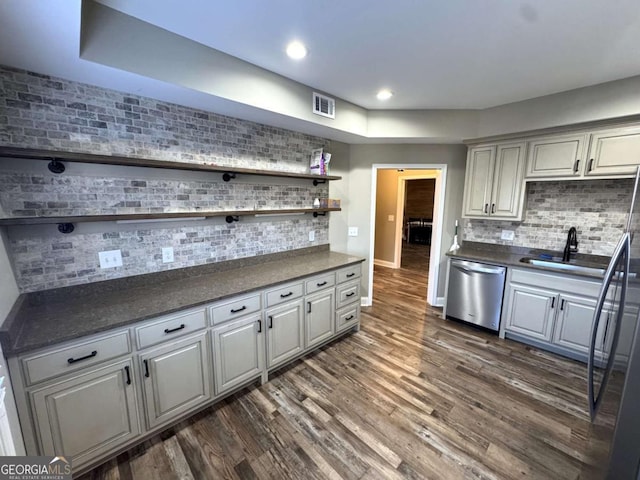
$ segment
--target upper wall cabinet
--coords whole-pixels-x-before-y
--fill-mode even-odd
[[[563,179],[629,175],[633,175],[640,164],[640,126],[630,126],[567,134],[551,135],[532,139],[527,142],[527,154],[526,179]]]
[[[526,178],[556,177],[580,176],[580,167],[585,165],[585,152],[587,144],[587,134],[571,134],[542,137],[528,142]]]
[[[465,183],[463,217],[468,218],[482,218],[518,220],[522,218],[524,199],[524,185],[523,181],[525,153],[525,142],[477,146],[471,147],[468,153]]]

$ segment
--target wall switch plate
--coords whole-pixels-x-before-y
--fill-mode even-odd
[[[162,259],[163,263],[169,263],[174,261],[174,254],[173,247],[163,247],[162,250]]]
[[[393,216],[395,215],[388,215],[388,221],[390,222],[394,222],[395,217]]]
[[[314,230],[310,230],[308,236],[310,242],[316,241],[315,240],[315,232]]]
[[[511,230],[502,230],[501,237],[502,240],[506,240],[510,241],[514,240],[515,232]]]
[[[99,256],[100,268],[104,269],[108,268],[112,268],[122,266],[122,261],[121,250],[116,250],[99,252]]]
[[[358,235],[358,227],[349,227],[348,230],[348,236],[355,237],[359,236]]]

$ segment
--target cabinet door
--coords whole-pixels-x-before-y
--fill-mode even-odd
[[[44,455],[66,455],[72,457],[74,468],[84,464],[130,442],[140,433],[135,388],[133,381],[132,362],[128,359],[84,373],[80,373],[68,380],[52,384],[32,391],[30,397],[34,421],[40,442],[40,453]]]
[[[524,169],[524,161],[525,143],[512,144],[498,145],[496,151],[495,170],[493,178],[493,185],[491,197],[491,205],[489,211],[491,217],[500,218],[515,219],[520,218],[522,214],[524,197],[523,193],[524,187],[524,181],[523,177]]]
[[[591,137],[589,152],[589,162],[586,166],[585,175],[634,175],[640,162],[640,127],[635,127],[621,128],[605,130],[593,133]]]
[[[579,176],[585,165],[586,134],[570,134],[566,135],[558,135],[534,139],[527,142],[528,148],[526,178],[565,177]]]
[[[515,284],[511,284],[509,288],[507,308],[506,330],[540,340],[550,342],[552,335],[552,327],[555,310],[557,306],[557,294],[551,291],[533,287]]]
[[[303,352],[304,348],[304,327],[303,300],[301,299],[266,311],[267,333],[267,367],[272,367],[296,356]]]
[[[591,333],[596,303],[595,299],[571,295],[561,294],[559,300],[558,316],[556,322],[553,339],[553,343],[566,347],[579,352],[588,353],[591,339]],[[597,339],[595,344],[600,345],[602,341]],[[598,332],[598,337],[601,337],[601,332]]]
[[[152,428],[184,413],[211,398],[210,383],[211,372],[209,366],[207,352],[206,331],[195,336],[148,351],[139,356],[141,370],[143,378],[143,387],[148,427]]]
[[[218,395],[262,374],[264,366],[264,340],[263,335],[264,327],[261,316],[257,315],[236,321],[216,328],[212,330],[215,376],[215,390]]]
[[[486,146],[484,147],[473,147],[469,149],[465,179],[465,185],[463,205],[463,217],[484,217],[488,216],[489,207],[496,150],[496,146]]]
[[[305,298],[306,305],[305,318],[305,330],[306,334],[305,343],[305,347],[308,348],[323,342],[333,336],[335,332],[334,315],[335,315],[334,288]]]

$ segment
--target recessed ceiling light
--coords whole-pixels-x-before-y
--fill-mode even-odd
[[[376,94],[377,99],[382,100],[386,100],[390,99],[393,95],[393,91],[392,93],[389,89],[382,89]]]
[[[304,58],[307,54],[307,49],[304,44],[299,41],[293,41],[287,45],[286,52],[289,57],[296,60]]]

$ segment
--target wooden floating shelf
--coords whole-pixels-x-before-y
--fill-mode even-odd
[[[6,218],[0,219],[0,226],[21,225],[66,224],[93,222],[118,221],[134,222],[138,220],[151,221],[155,220],[160,221],[168,219],[179,219],[183,218],[188,219],[196,218],[231,217],[268,215],[273,216],[280,215],[303,214],[326,215],[326,212],[341,211],[341,208],[301,208],[299,209],[250,210],[224,211],[203,211],[181,212],[155,213],[118,214],[104,215],[74,216],[44,217],[24,217]]]
[[[0,147],[0,157],[20,158],[24,159],[43,160],[51,162],[56,170],[60,168],[60,162],[70,162],[127,166],[194,171],[216,172],[231,175],[225,176],[225,181],[235,178],[233,174],[240,174],[303,179],[314,180],[314,185],[333,180],[341,180],[340,176],[319,175],[254,169],[205,164],[194,164],[182,162],[103,155],[33,149],[25,149],[14,147]],[[62,172],[51,170],[55,173]]]

